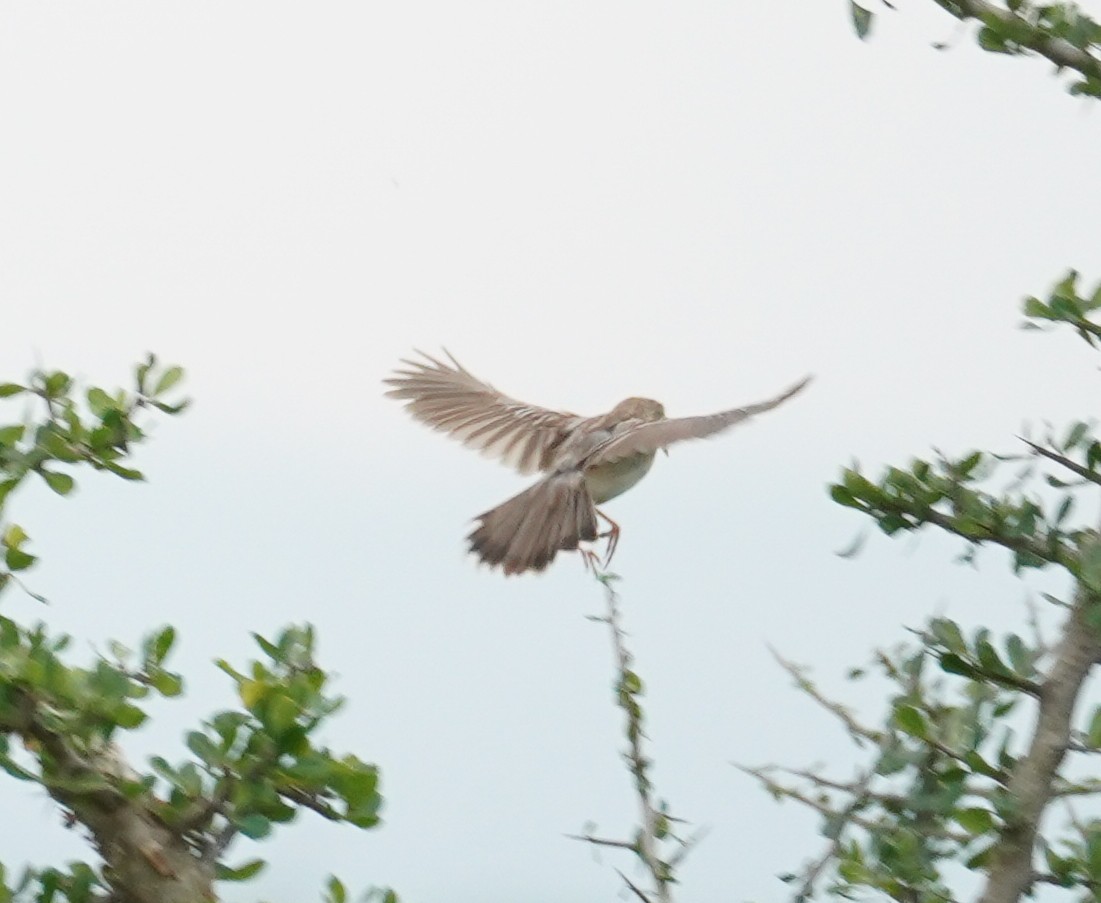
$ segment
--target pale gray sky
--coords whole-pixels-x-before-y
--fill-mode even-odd
[[[350,702],[325,739],[382,766],[386,825],[368,834],[305,817],[260,850],[273,864],[230,900],[308,901],[331,870],[351,885],[390,884],[411,901],[616,899],[620,879],[567,834],[591,819],[612,834],[634,823],[605,633],[582,616],[600,609],[600,591],[569,556],[543,577],[504,580],[463,557],[467,519],[525,485],[514,475],[415,424],[381,394],[380,379],[411,347],[447,347],[475,373],[525,400],[595,414],[629,394],[658,396],[675,415],[757,401],[811,370],[818,382],[793,404],[717,441],[675,449],[638,488],[608,509],[625,527],[616,565],[647,699],[658,786],[678,814],[714,830],[683,868],[684,900],[782,900],[787,890],[774,877],[820,849],[813,818],[769,799],[728,761],[836,762],[843,776],[853,760],[840,733],[791,688],[766,651],[770,642],[878,716],[874,691],[845,686],[839,675],[938,607],[966,622],[1013,623],[1025,590],[990,553],[979,572],[951,566],[952,543],[873,541],[855,563],[834,557],[862,524],[829,502],[824,485],[854,457],[873,467],[929,448],[1007,447],[1025,419],[1081,417],[1097,364],[1075,340],[1018,332],[1020,296],[1041,292],[1070,265],[1097,279],[1098,106],[1065,95],[1045,64],[982,55],[931,2],[880,17],[872,43],[854,38],[845,3],[631,2],[472,3],[7,3],[0,11],[0,378],[17,377],[37,360],[112,384],[148,349],[189,368],[193,411],[158,428],[143,457],[148,486],[88,477],[71,501],[29,491],[14,506],[45,562],[31,582],[50,597],[49,622],[86,640],[132,639],[164,621],[178,624],[188,697],[155,707],[156,723],[133,738],[130,753],[182,756],[180,734],[205,713],[232,702],[231,687],[209,660],[251,655],[249,633],[309,618]],[[7,861],[49,864],[85,851],[40,792],[0,783]]]

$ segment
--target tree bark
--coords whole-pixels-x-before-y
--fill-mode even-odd
[[[1055,653],[1055,660],[1041,686],[1036,725],[1027,754],[1015,764],[1009,780],[1008,791],[1017,808],[1003,830],[989,866],[987,882],[979,903],[1016,903],[1029,890],[1033,880],[1033,855],[1040,818],[1052,797],[1054,777],[1065,756],[1070,738],[1074,706],[1091,667],[1101,659],[1101,632],[1089,622],[1098,620],[1101,601],[1080,587]]]

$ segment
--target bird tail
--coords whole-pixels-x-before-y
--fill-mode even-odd
[[[580,472],[551,475],[496,507],[478,516],[479,525],[468,537],[471,550],[492,567],[500,565],[506,575],[519,574],[529,570],[542,571],[560,550],[577,550],[581,541],[594,541],[597,536],[595,507]]]

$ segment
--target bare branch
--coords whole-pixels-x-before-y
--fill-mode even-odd
[[[626,876],[622,870],[616,869],[617,873],[631,891],[644,903],[653,903],[646,893],[644,892]]]
[[[858,744],[865,740],[878,744],[882,742],[883,736],[882,732],[866,727],[859,723],[849,709],[839,703],[824,696],[806,676],[804,667],[795,664],[784,658],[771,644],[768,649],[781,667],[791,675],[800,689],[816,702],[840,720],[848,732]]]
[[[297,804],[314,812],[330,821],[342,821],[344,817],[340,812],[314,794],[308,793],[299,789],[283,787],[278,789],[279,795]]]
[[[637,845],[632,842],[594,836],[590,832],[582,835],[574,834],[565,834],[568,838],[586,842],[598,846],[605,846],[626,849],[637,853]]]
[[[695,830],[689,837],[682,841],[680,841],[681,847],[669,857],[668,863],[671,868],[680,864],[691,850],[701,842],[710,832],[709,826],[703,825]]]
[[[1084,479],[1097,485],[1101,485],[1101,475],[1062,455],[1022,437],[1017,437],[1023,442],[1036,454],[1057,463]]]
[[[812,809],[827,818],[843,817],[845,822],[854,824],[870,832],[877,828],[876,823],[855,814],[858,803],[866,800],[866,787],[862,789],[863,780],[853,788],[854,801],[840,810],[832,807],[833,799],[822,800],[816,799],[798,788],[780,783],[768,775],[765,768],[750,767],[734,763],[736,768],[760,781],[771,792],[794,800]]]

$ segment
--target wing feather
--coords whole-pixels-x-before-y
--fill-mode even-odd
[[[709,415],[681,418],[668,419],[644,423],[615,436],[596,449],[585,463],[586,468],[609,463],[639,454],[650,454],[677,442],[709,437],[725,430],[758,414],[774,409],[803,390],[813,377],[808,376],[776,397],[766,401]]]
[[[393,387],[385,394],[403,401],[412,416],[437,430],[448,433],[465,445],[516,469],[523,475],[546,470],[552,463],[555,452],[572,429],[585,418],[566,412],[561,412],[523,403],[506,395],[472,375],[448,354],[446,362],[418,351],[424,360],[402,360],[404,366],[383,382]]]

